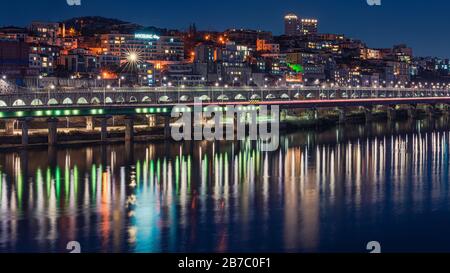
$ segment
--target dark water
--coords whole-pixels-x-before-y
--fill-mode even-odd
[[[348,125],[319,132],[307,131],[286,135],[279,150],[271,153],[260,152],[257,145],[249,143],[171,143],[76,147],[0,153],[0,252],[67,252],[66,246],[69,241],[79,241],[84,252],[346,252],[350,251],[365,252],[367,241],[380,241],[383,251],[450,251],[450,210],[449,157],[450,131],[447,118],[434,121],[429,120],[392,123],[376,123],[369,125]]]

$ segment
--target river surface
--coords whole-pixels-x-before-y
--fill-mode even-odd
[[[0,151],[0,252],[66,252],[68,241],[80,242],[82,252],[296,252],[367,252],[366,246],[369,241],[379,241],[384,252],[450,251],[450,165],[449,158],[450,130],[448,118],[443,117],[436,120],[404,121],[393,123],[352,124],[320,130],[304,130],[282,136],[280,149],[274,152],[261,152],[256,145],[249,142],[141,143],[104,146],[99,145],[33,149],[14,152]]]

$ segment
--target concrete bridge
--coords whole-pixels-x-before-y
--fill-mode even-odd
[[[206,103],[217,102],[273,101],[306,100],[358,99],[391,98],[415,98],[438,97],[450,97],[450,89],[427,89],[405,88],[337,88],[304,87],[300,88],[276,87],[263,88],[253,87],[232,87],[226,88],[222,87],[174,88],[164,87],[162,88],[141,88],[131,89],[127,88],[83,89],[24,90],[7,94],[0,94],[0,108],[18,108],[26,106],[33,107],[49,106],[100,105],[122,105],[145,104],[167,104],[193,102],[195,97]]]
[[[101,134],[102,140],[106,140],[108,134],[107,127],[107,119],[113,116],[126,116],[126,140],[133,140],[133,116],[144,115],[152,117],[159,116],[165,117],[165,131],[167,135],[170,127],[170,114],[173,108],[181,104],[191,108],[195,105],[194,98],[200,100],[204,106],[215,105],[222,107],[233,105],[239,105],[243,107],[267,105],[278,105],[282,109],[307,109],[334,108],[340,112],[340,121],[345,120],[347,107],[361,107],[365,109],[366,119],[371,118],[373,108],[380,106],[386,107],[389,117],[395,116],[395,107],[399,105],[407,105],[413,112],[417,105],[423,104],[432,108],[439,104],[447,107],[450,103],[450,89],[385,88],[336,88],[303,87],[299,88],[281,87],[260,88],[250,87],[208,88],[204,87],[194,88],[164,88],[108,89],[70,89],[26,90],[5,94],[0,94],[0,119],[6,119],[6,133],[11,133],[11,123],[19,119],[22,129],[22,145],[28,145],[28,122],[34,118],[47,118],[49,133],[48,137],[49,144],[57,144],[57,126],[58,118],[73,117],[87,117],[87,127],[92,127],[92,118],[101,119]]]

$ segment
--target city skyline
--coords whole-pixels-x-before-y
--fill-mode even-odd
[[[28,3],[28,9],[24,10],[20,3],[14,3],[8,4],[9,8],[1,11],[0,26],[13,25],[25,26],[33,20],[57,21],[80,16],[96,15],[123,20],[144,25],[184,30],[192,23],[196,23],[199,29],[220,31],[229,28],[251,28],[272,31],[276,36],[283,33],[283,23],[281,19],[286,13],[293,12],[302,17],[316,18],[320,21],[319,32],[324,33],[337,33],[365,41],[369,47],[376,48],[389,47],[395,44],[405,43],[412,47],[416,56],[426,56],[449,57],[446,45],[450,40],[446,35],[442,35],[445,30],[445,25],[450,20],[445,14],[446,6],[450,7],[449,3],[432,4],[435,0],[424,2],[415,1],[411,3],[405,0],[397,1],[383,1],[380,7],[370,6],[363,0],[350,0],[344,5],[339,1],[327,1],[327,9],[323,8],[323,1],[289,1],[285,3],[277,3],[273,1],[259,1],[258,5],[263,7],[256,12],[251,12],[257,4],[252,0],[241,3],[233,0],[228,2],[223,8],[219,9],[203,0],[184,4],[177,0],[167,3],[139,3],[140,9],[136,8],[133,1],[127,1],[132,4],[117,9],[119,0],[105,1],[101,0],[90,2],[82,1],[82,7],[69,7],[65,1],[49,1],[45,0],[38,3]],[[164,16],[164,11],[168,9],[167,5],[174,5],[173,16]],[[19,18],[13,16],[18,9],[25,15]],[[48,11],[58,10],[57,14],[49,14]],[[156,13],[158,16],[149,16]],[[233,9],[228,7],[238,7]]]

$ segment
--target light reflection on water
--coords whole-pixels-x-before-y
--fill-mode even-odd
[[[73,240],[81,242],[83,252],[270,252],[365,251],[365,243],[374,240],[381,241],[390,251],[450,251],[450,233],[445,232],[450,226],[449,187],[449,147],[450,135],[445,117],[437,121],[421,121],[364,125],[353,125],[316,132],[304,131],[282,137],[282,146],[278,151],[270,153],[260,152],[256,143],[172,143],[99,146],[6,152],[0,153],[0,252],[65,252],[66,243]]]

